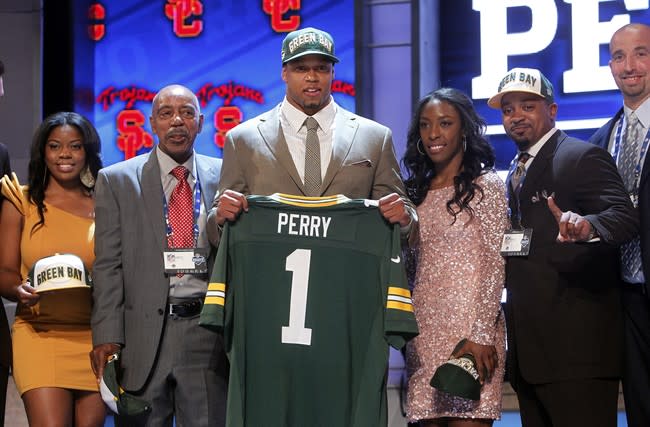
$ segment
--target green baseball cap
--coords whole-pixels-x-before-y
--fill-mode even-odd
[[[431,386],[450,395],[456,396],[475,401],[480,400],[480,394],[481,386],[475,360],[471,354],[464,354],[460,357],[450,359],[437,368],[430,382]],[[452,354],[459,350],[466,340],[465,339],[460,341]]]
[[[149,403],[126,392],[120,387],[117,373],[120,354],[115,353],[109,357],[105,366],[103,376],[100,383],[100,393],[103,400],[108,407],[115,413],[120,415],[137,416],[148,413],[152,409]]]
[[[334,54],[334,42],[332,36],[327,32],[311,27],[301,29],[291,32],[284,38],[282,45],[282,65],[293,60],[306,55],[313,54],[321,55],[326,57],[334,63],[340,62]]]

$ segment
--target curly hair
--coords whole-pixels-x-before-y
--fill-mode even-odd
[[[435,166],[427,154],[421,154],[418,149],[421,140],[419,127],[420,117],[427,104],[435,100],[449,104],[457,111],[460,117],[462,132],[466,140],[466,146],[463,156],[461,169],[454,179],[454,194],[452,199],[446,202],[447,210],[454,218],[454,222],[461,211],[466,210],[472,218],[474,214],[470,204],[478,191],[483,198],[483,189],[475,182],[476,178],[494,168],[495,158],[494,150],[485,136],[486,121],[477,114],[470,98],[461,91],[453,88],[439,88],[426,96],[420,101],[410,123],[407,135],[406,151],[402,159],[402,163],[407,173],[405,184],[406,190],[409,197],[416,206],[422,203],[429,189],[431,181],[436,175]]]
[[[36,130],[32,140],[28,170],[28,194],[30,202],[36,205],[40,220],[32,229],[32,233],[45,222],[44,215],[46,208],[44,202],[46,189],[49,183],[50,176],[45,161],[45,149],[49,136],[55,128],[66,125],[76,128],[81,133],[85,155],[86,163],[92,175],[96,180],[98,172],[102,167],[102,163],[100,155],[101,145],[99,136],[93,125],[83,116],[74,112],[59,112],[46,117]],[[86,190],[92,191],[91,187]]]

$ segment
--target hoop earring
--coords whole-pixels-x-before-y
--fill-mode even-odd
[[[467,140],[465,135],[463,135],[462,142],[463,152],[466,152],[467,146]]]
[[[418,152],[422,155],[426,155],[426,153],[421,150],[420,147],[421,143],[423,145],[421,138],[420,140],[419,138],[416,144],[416,148]]]
[[[46,164],[44,167],[43,188],[44,189],[45,189],[47,181],[48,173],[48,169]]]
[[[80,179],[82,184],[86,187],[92,189],[95,185],[95,180],[90,169],[88,165],[86,165],[86,166],[82,171],[80,175]]]

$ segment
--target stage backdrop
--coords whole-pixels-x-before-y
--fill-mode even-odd
[[[495,93],[501,78],[512,67],[540,68],[554,85],[556,101],[559,105],[557,127],[576,137],[586,139],[621,107],[622,101],[608,67],[608,43],[615,30],[630,22],[650,23],[649,0],[456,0],[440,2],[440,17],[432,17],[440,22],[440,48],[441,84],[462,89],[472,97],[480,114],[487,119],[492,142],[496,149],[499,169],[505,169],[515,154],[514,144],[504,134],[499,111],[487,107],[487,99]]]
[[[354,112],[354,0],[240,0],[222,1],[200,0],[113,0],[90,3],[84,0],[79,0],[75,10],[79,33],[75,38],[75,109],[89,116],[101,134],[104,165],[108,165],[150,150],[155,142],[149,123],[152,98],[159,89],[173,83],[184,84],[197,94],[205,118],[203,131],[197,138],[194,149],[203,154],[221,157],[225,133],[234,126],[271,108],[282,100],[285,86],[281,78],[281,43],[286,34],[294,29],[313,26],[330,32],[335,40],[335,53],[341,62],[336,65],[333,92],[336,102]]]

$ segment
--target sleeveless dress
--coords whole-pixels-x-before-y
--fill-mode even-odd
[[[13,376],[20,394],[38,387],[54,387],[98,392],[98,386],[90,364],[89,353],[92,349],[90,321],[91,303],[91,289],[69,289],[41,293],[40,302],[30,308],[18,303],[15,321],[12,327],[13,357]],[[37,260],[58,253],[62,254],[69,253],[80,257],[89,272],[94,260],[94,219],[77,216],[45,203],[45,224],[31,231],[39,219],[37,207],[28,201],[27,187],[18,185],[17,180],[10,180],[5,176],[2,180],[2,194],[21,212],[24,222],[20,246],[21,256],[21,275],[24,282],[30,269]]]
[[[408,377],[407,416],[410,421],[445,417],[499,419],[501,412],[502,385],[505,366],[505,323],[500,304],[505,275],[505,263],[499,252],[504,231],[508,225],[504,184],[496,173],[490,172],[479,177],[476,182],[482,187],[484,195],[476,194],[470,205],[474,211],[473,220],[464,210],[452,225],[453,217],[446,211],[446,203],[454,194],[454,186],[429,191],[425,199],[417,208],[419,218],[420,232],[413,300],[415,315],[420,333],[407,347],[406,359]],[[496,345],[498,364],[491,381],[482,385],[480,401],[474,401],[439,392],[429,384],[437,367],[448,360],[456,345],[463,338],[484,345]]]

